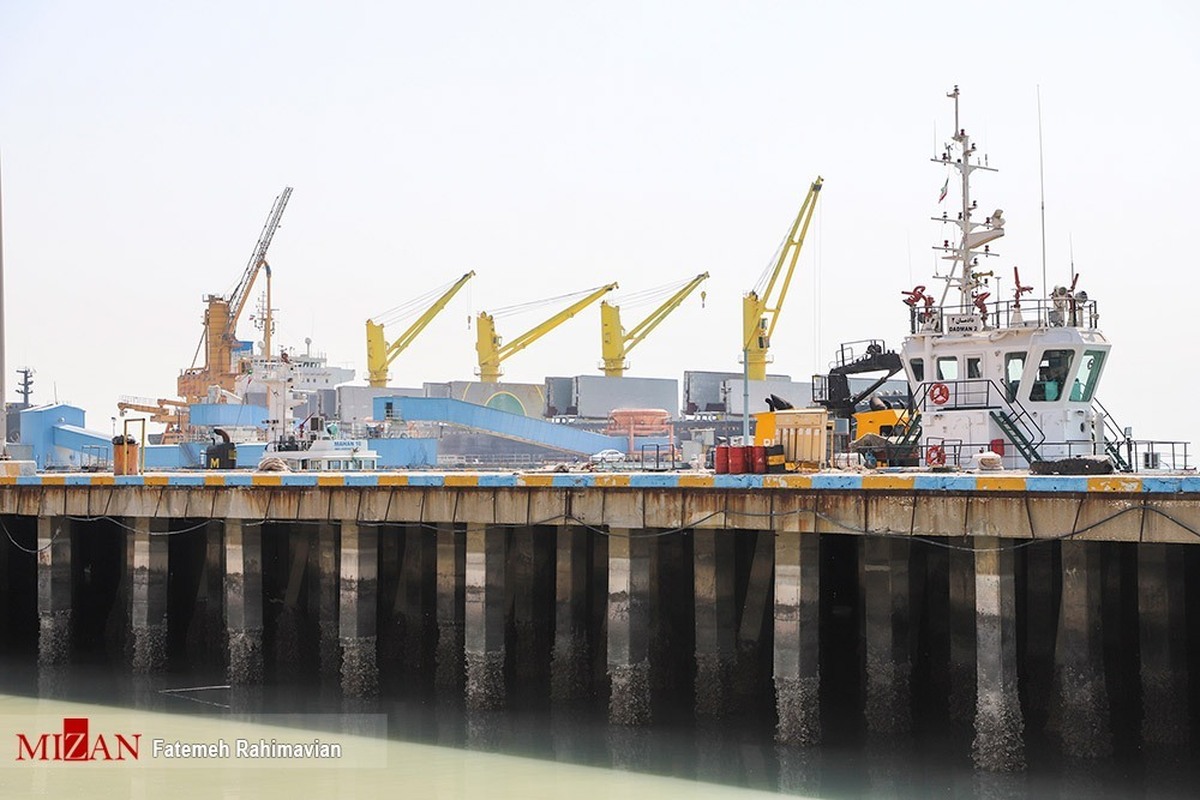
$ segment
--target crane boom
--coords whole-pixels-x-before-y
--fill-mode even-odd
[[[761,297],[756,290],[752,290],[743,297],[743,347],[749,380],[765,380],[770,339],[778,320],[809,226],[823,182],[819,175],[811,185],[779,254]],[[782,274],[782,279],[777,298],[772,295]]]
[[[710,276],[705,271],[692,279],[627,333],[621,325],[619,305],[611,305],[606,301],[601,303],[601,316],[603,368],[605,376],[621,378],[628,367],[627,354],[642,341],[702,283]]]
[[[292,187],[285,187],[282,193],[276,198],[256,244],[255,248],[239,281],[229,299],[230,312],[225,333],[230,336],[234,335],[237,323],[248,299],[259,270],[267,264],[266,255],[292,191]]]
[[[479,314],[477,320],[477,342],[476,346],[479,362],[479,373],[481,382],[490,383],[497,383],[501,375],[501,362],[528,346],[573,317],[580,311],[600,299],[604,294],[618,288],[618,284],[614,282],[598,288],[560,312],[517,337],[507,344],[501,344],[501,338],[496,334],[493,315],[483,312]]]
[[[476,274],[473,270],[462,276],[427,309],[391,344],[387,343],[384,334],[384,326],[371,320],[366,321],[367,355],[369,378],[369,385],[373,387],[383,387],[387,385],[390,365],[446,306],[466,283]]]
[[[276,198],[249,261],[232,293],[228,296],[213,294],[205,295],[205,310],[201,343],[190,367],[184,370],[177,379],[177,393],[191,402],[203,402],[210,385],[217,385],[227,391],[232,391],[238,374],[234,360],[237,324],[249,297],[259,270],[265,268],[269,272],[266,255],[292,191],[292,187],[286,187]],[[195,366],[202,349],[205,357],[203,366]]]

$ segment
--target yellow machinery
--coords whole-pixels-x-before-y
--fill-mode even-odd
[[[233,358],[234,348],[237,343],[236,328],[259,271],[267,267],[266,254],[292,191],[292,187],[286,187],[275,201],[250,259],[235,289],[229,296],[207,295],[203,334],[192,365],[179,376],[177,383],[177,393],[191,403],[205,402],[209,386],[216,385],[227,391],[232,391],[238,372]],[[205,354],[204,367],[196,367],[195,362],[202,347]]]
[[[860,438],[865,435],[870,434],[886,438],[903,439],[908,422],[908,411],[904,409],[894,409],[891,408],[854,413],[855,429],[855,436]]]
[[[791,472],[800,469],[818,469],[826,463],[829,451],[829,440],[830,424],[828,412],[825,408],[807,408],[765,412],[754,414],[756,422],[754,441],[756,446],[783,445],[786,469]]]
[[[381,315],[381,322],[367,319],[366,326],[368,375],[369,385],[373,387],[385,387],[389,378],[390,365],[446,306],[466,283],[476,274],[471,270],[447,288],[396,340],[389,344],[385,341],[383,317],[401,317],[413,307],[422,306],[429,296],[425,296]]]
[[[811,186],[787,237],[781,246],[774,266],[763,274],[755,288],[743,297],[743,346],[749,380],[765,380],[770,340],[790,284],[823,181],[819,175]],[[778,297],[772,295],[778,283],[779,287]]]
[[[626,355],[651,332],[691,294],[709,275],[706,271],[690,280],[647,317],[627,333],[621,325],[619,306],[611,305],[606,301],[601,303],[601,315],[603,370],[605,375],[611,377],[621,377],[628,366]]]
[[[482,311],[477,318],[477,349],[480,381],[486,383],[499,383],[502,362],[556,328],[599,299],[606,293],[618,288],[618,283],[611,283],[594,290],[565,309],[506,344],[502,344],[501,338],[495,333],[494,316]]]

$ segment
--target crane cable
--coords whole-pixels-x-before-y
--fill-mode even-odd
[[[551,304],[581,298],[600,290],[604,286],[599,286],[558,296],[498,308],[488,313],[495,319],[509,317]]]

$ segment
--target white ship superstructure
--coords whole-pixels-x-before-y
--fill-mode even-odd
[[[1033,289],[1023,285],[1016,267],[1011,301],[992,297],[988,290],[991,273],[980,270],[979,260],[997,256],[991,245],[1005,235],[1003,211],[981,209],[971,193],[971,176],[976,171],[994,172],[959,121],[959,94],[957,86],[949,95],[955,103],[954,138],[934,161],[958,177],[961,188],[960,209],[934,218],[947,224],[953,233],[936,247],[951,264],[940,299],[920,285],[905,294],[912,325],[901,352],[918,417],[922,461],[928,466],[965,462],[975,453],[987,449],[1001,454],[1006,467],[1024,467],[1033,462],[1107,453],[1117,460],[1121,459],[1096,395],[1111,345],[1098,328],[1097,304],[1076,288],[1077,274],[1069,287],[1058,287],[1043,299],[1021,299]]]

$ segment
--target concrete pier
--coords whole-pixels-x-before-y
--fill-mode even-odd
[[[436,525],[436,617],[438,632],[436,655],[435,685],[441,690],[454,691],[463,688],[465,676],[465,602],[466,536],[452,523],[442,523]]]
[[[277,612],[274,635],[274,661],[276,673],[281,676],[299,674],[303,667],[302,647],[303,631],[303,611],[300,607],[300,601],[310,561],[310,544],[308,530],[297,530],[283,535],[286,548],[286,579],[282,589],[282,603]]]
[[[591,691],[590,670],[590,641],[588,633],[588,581],[589,553],[588,530],[579,527],[560,525],[555,532],[555,615],[554,638],[551,666],[551,698],[557,701],[575,700],[589,696]]]
[[[378,693],[379,677],[377,657],[377,620],[378,528],[343,519],[340,524],[339,636],[341,651],[341,687],[345,696],[354,698],[371,697]]]
[[[802,530],[778,532],[775,538],[774,571],[774,681],[777,716],[776,740],[782,744],[809,746],[818,744],[822,737],[820,717],[820,536],[813,532],[812,514],[803,514],[798,521]]]
[[[975,556],[971,549],[974,545],[971,538],[953,539],[953,547],[949,551],[948,579],[949,583],[949,676],[950,692],[948,700],[949,719],[956,723],[970,723],[974,717],[976,705],[976,658],[977,646],[975,626]]]
[[[540,624],[548,606],[548,596],[543,597],[549,575],[551,549],[547,547],[550,542],[545,529],[526,526],[513,529],[510,535],[506,592],[511,599],[513,639],[513,658],[516,678],[523,682],[543,680],[547,666],[546,651],[547,642],[543,632],[548,626]]]
[[[310,607],[315,606],[315,617],[318,623],[318,669],[321,676],[327,679],[340,679],[341,661],[340,628],[340,539],[338,525],[328,522],[320,522],[316,528],[317,556],[316,584],[310,597]]]
[[[168,549],[169,523],[167,519],[140,517],[133,520],[133,567],[131,589],[131,619],[133,643],[132,668],[135,673],[153,673],[165,668],[167,660],[168,610]]]
[[[426,634],[435,618],[434,599],[434,580],[436,573],[436,536],[434,531],[419,525],[409,525],[402,528],[403,548],[400,581],[393,610],[403,622],[403,640],[402,657],[405,668],[413,672],[422,673],[430,660],[426,647]]]
[[[695,624],[695,711],[698,716],[720,717],[726,713],[730,701],[732,676],[736,660],[736,634],[734,532],[698,528],[693,533]]]
[[[261,525],[248,523],[240,519],[227,519],[224,524],[225,571],[224,580],[225,617],[229,657],[227,675],[231,685],[253,685],[263,681],[263,597]]]
[[[1023,548],[1022,554],[1025,566],[1025,609],[1024,618],[1026,677],[1022,691],[1027,700],[1026,707],[1031,711],[1027,722],[1030,729],[1039,729],[1045,725],[1047,713],[1051,705],[1054,669],[1055,647],[1058,623],[1059,600],[1058,583],[1055,578],[1058,543],[1048,542]]]
[[[1187,630],[1185,622],[1185,556],[1178,545],[1154,544],[1139,547],[1137,565],[1140,662],[1140,675],[1143,705],[1141,728],[1142,742],[1148,745],[1186,745],[1191,738],[1187,703],[1182,700],[1189,697],[1187,673]]]
[[[199,579],[192,624],[189,630],[188,643],[188,657],[224,666],[227,656],[224,617],[224,526],[219,520],[209,520],[200,531],[204,539],[204,561]]]
[[[909,542],[896,538],[869,537],[863,542],[864,562],[866,672],[865,714],[868,732],[882,734],[908,733],[912,728],[908,561]]]
[[[998,772],[1020,771],[1025,768],[1024,725],[1018,691],[1017,628],[1014,577],[1014,553],[1010,544],[995,537],[978,537],[975,541],[977,668],[977,697],[972,755],[976,768]]]
[[[643,725],[649,723],[652,715],[651,694],[650,637],[652,539],[626,528],[611,528],[608,543],[607,665],[610,682],[609,717],[611,722],[624,725]]]
[[[62,517],[39,516],[37,520],[37,588],[38,627],[38,660],[40,665],[47,666],[63,664],[69,661],[71,652],[73,598],[72,547],[72,521]],[[8,550],[8,542],[3,544]]]
[[[860,707],[873,749],[906,761],[913,728],[946,736],[962,765],[974,760],[979,786],[1004,787],[1023,762],[1024,731],[1042,734],[1044,707],[1056,709],[1043,727],[1061,737],[1066,766],[1104,785],[1100,760],[1111,753],[1149,777],[1157,763],[1188,758],[1199,695],[1194,677],[1199,553],[1200,480],[1193,475],[1042,476],[903,473],[727,476],[696,473],[422,473],[367,474],[166,473],[135,476],[48,474],[0,480],[0,512],[10,539],[0,598],[12,658],[39,652],[41,688],[68,672],[51,666],[75,657],[155,671],[186,651],[188,662],[227,650],[231,684],[272,682],[291,664],[337,677],[348,698],[411,688],[413,675],[439,688],[439,706],[454,718],[461,696],[478,709],[542,701],[546,685],[557,702],[601,693],[608,677],[609,739],[622,742],[618,762],[636,765],[665,740],[648,723],[654,711],[703,717],[696,741],[716,764],[736,745],[718,718],[724,711],[768,716],[774,700],[782,775],[820,752],[792,746],[858,737]],[[470,731],[505,737],[495,714],[473,710]],[[948,696],[951,719],[974,722],[973,740],[960,727],[945,732],[942,702]],[[248,710],[259,691],[232,691],[230,704]],[[138,690],[162,703],[156,677],[140,679]],[[388,646],[387,673],[377,659],[381,640]],[[264,676],[263,636],[274,643]],[[380,688],[379,674],[396,675],[404,680]],[[530,697],[504,685],[511,674]]]
[[[466,537],[465,633],[466,681],[466,704],[470,709],[481,710],[502,708],[506,702],[505,680],[507,596],[505,592],[508,537],[507,529],[488,524],[468,523]]]
[[[1062,587],[1059,635],[1056,660],[1060,736],[1064,753],[1073,757],[1099,759],[1111,756],[1113,749],[1109,703],[1103,655],[1103,629],[1101,617],[1101,550],[1092,542],[1068,540],[1061,543]]]

